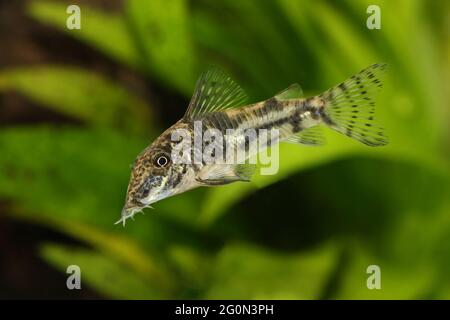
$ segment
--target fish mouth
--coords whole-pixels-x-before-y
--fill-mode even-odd
[[[154,197],[149,198],[145,200],[139,201],[135,201],[131,202],[127,201],[121,212],[121,218],[114,224],[117,224],[122,223],[124,227],[126,223],[126,220],[130,218],[134,220],[134,215],[140,212],[145,208],[149,208],[153,209],[154,208],[150,205],[152,204],[168,197],[172,195],[170,194],[161,194],[161,195]]]
[[[121,217],[115,224],[123,223],[122,224],[124,227],[126,223],[126,220],[130,218],[134,220],[134,215],[140,212],[144,209],[148,207],[153,209],[154,208],[149,205],[148,205],[140,207],[141,206],[128,207],[125,205],[121,212]]]

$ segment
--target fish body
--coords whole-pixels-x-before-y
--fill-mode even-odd
[[[328,127],[370,146],[382,146],[388,142],[382,129],[374,124],[375,93],[382,87],[381,78],[386,65],[382,64],[374,64],[356,74],[345,81],[319,95],[304,99],[301,88],[298,84],[292,85],[268,100],[243,106],[246,96],[242,89],[226,75],[216,70],[203,73],[198,82],[185,116],[164,132],[136,158],[127,191],[126,202],[119,222],[125,223],[126,219],[157,201],[200,186],[213,186],[226,184],[237,181],[249,181],[254,171],[254,166],[236,161],[237,158],[245,161],[265,148],[279,142],[286,142],[310,145],[323,144],[323,139],[318,128],[322,126]],[[203,138],[210,132],[215,133],[214,139],[196,141],[197,137]],[[217,158],[217,150],[224,154]],[[228,155],[227,150],[233,150]]]

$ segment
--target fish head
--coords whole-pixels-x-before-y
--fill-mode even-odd
[[[175,163],[172,160],[172,150],[174,143],[171,139],[171,130],[167,130],[139,155],[134,162],[127,190],[125,203],[119,222],[125,224],[125,220],[133,216],[147,207],[156,202],[174,195],[196,187],[193,167],[188,163]]]

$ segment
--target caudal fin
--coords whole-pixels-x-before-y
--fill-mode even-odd
[[[382,146],[388,143],[387,137],[385,135],[382,128],[374,124],[375,96],[382,86],[381,78],[386,68],[386,64],[374,64],[361,71],[340,84],[326,91],[318,97],[326,103],[323,110],[323,118],[325,123],[332,128],[337,131],[370,146]]]

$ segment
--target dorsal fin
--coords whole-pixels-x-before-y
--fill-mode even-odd
[[[188,108],[184,117],[187,118],[192,119],[205,114],[222,110],[229,108],[241,106],[245,103],[247,96],[242,88],[237,84],[228,76],[220,70],[216,69],[212,69],[203,73],[198,80]]]
[[[280,101],[292,99],[296,99],[304,97],[303,96],[303,92],[301,86],[297,83],[292,84],[292,85],[275,95],[275,98]]]

